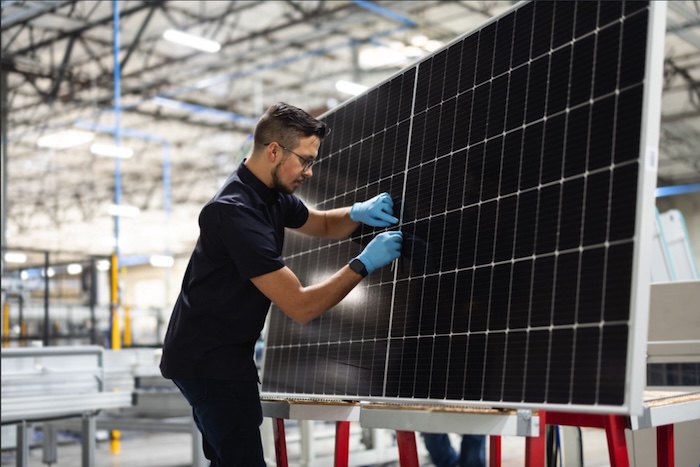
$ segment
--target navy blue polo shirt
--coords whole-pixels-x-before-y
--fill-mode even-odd
[[[250,279],[279,269],[285,265],[282,256],[285,227],[300,228],[308,219],[308,209],[296,196],[284,194],[269,188],[242,163],[213,198],[202,210],[199,217],[200,234],[186,270],[181,290],[173,310],[164,342],[160,369],[165,378],[206,378],[245,381],[257,381],[257,371],[254,360],[254,347],[263,327],[271,301],[253,285]]]

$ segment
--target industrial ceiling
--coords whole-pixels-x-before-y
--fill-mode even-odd
[[[143,255],[164,252],[187,255],[196,241],[198,212],[247,153],[254,123],[268,105],[281,100],[320,115],[350,97],[335,88],[339,79],[371,87],[512,6],[510,1],[22,1],[2,0],[3,246],[103,255],[115,250],[115,228],[118,224],[119,251],[124,255]],[[694,1],[669,2],[658,180],[658,186],[700,183],[700,6]],[[203,52],[165,40],[165,30],[185,31],[220,43],[219,52]],[[66,130],[88,131],[91,140],[62,150],[39,144],[41,138]],[[99,158],[89,151],[93,143],[116,144],[134,150],[130,159]],[[116,202],[140,209],[137,217],[120,216],[117,224],[108,209]]]

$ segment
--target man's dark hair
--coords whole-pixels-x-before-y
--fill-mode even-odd
[[[264,145],[274,141],[287,148],[292,149],[296,147],[300,138],[316,135],[321,141],[330,130],[325,123],[316,119],[302,109],[282,102],[270,106],[257,123],[254,134],[254,141],[256,149],[260,149]]]

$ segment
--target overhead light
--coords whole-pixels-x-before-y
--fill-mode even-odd
[[[22,253],[11,252],[7,252],[4,256],[5,261],[9,263],[24,263],[28,260],[26,254]]]
[[[37,145],[40,147],[60,150],[85,144],[93,140],[95,136],[94,133],[82,130],[68,129],[62,131],[41,136],[37,141]]]
[[[98,261],[97,260],[96,267],[99,271],[106,271],[110,270],[111,266],[111,262],[109,260],[103,259]]]
[[[80,274],[83,270],[83,266],[77,263],[72,263],[67,266],[67,273],[70,275],[75,275]]]
[[[326,102],[326,106],[330,109],[332,109],[338,106],[339,104],[338,100],[334,98],[330,97],[332,98],[328,98]]]
[[[410,44],[415,47],[423,47],[429,40],[429,38],[423,35],[416,35],[410,38]]]
[[[131,148],[101,143],[93,143],[90,148],[91,153],[100,156],[117,158],[126,159],[133,157],[134,152]]]
[[[149,260],[150,264],[155,267],[169,267],[173,266],[174,262],[174,258],[169,255],[152,255]]]
[[[119,204],[121,205],[113,204],[108,207],[109,214],[113,216],[126,217],[137,217],[140,213],[140,209],[135,206],[127,205]]]
[[[215,53],[219,51],[222,46],[217,42],[172,29],[168,29],[163,33],[163,37],[167,40],[172,42],[206,52],[211,53]]]
[[[336,82],[335,86],[338,91],[355,96],[361,94],[367,90],[369,86],[367,86],[347,81],[341,80]]]
[[[384,43],[375,42],[366,45],[361,48],[358,59],[360,67],[367,70],[381,68],[403,66],[411,62],[421,58],[443,46],[443,42],[431,39],[421,35],[411,37],[408,43],[399,41],[395,41]]]
[[[443,42],[436,40],[429,40],[421,47],[424,49],[428,51],[429,52],[433,52],[442,47],[444,44]]]
[[[373,45],[361,48],[359,55],[359,64],[362,69],[369,70],[380,68],[402,66],[409,63],[409,58],[403,53],[403,49],[399,49],[391,46],[378,46]],[[416,49],[414,46],[412,49]]]

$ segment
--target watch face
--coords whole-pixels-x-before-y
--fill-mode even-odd
[[[358,259],[353,259],[350,263],[349,265],[351,269],[364,277],[366,276],[368,272],[367,271],[363,263]]]

